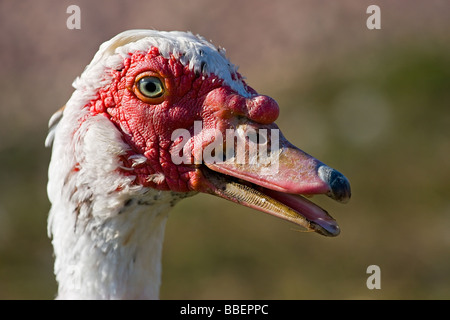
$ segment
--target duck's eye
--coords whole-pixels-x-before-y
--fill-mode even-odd
[[[148,98],[156,98],[161,97],[164,93],[165,90],[163,85],[161,81],[158,77],[150,76],[145,76],[137,81],[136,85],[139,92],[144,96]]]

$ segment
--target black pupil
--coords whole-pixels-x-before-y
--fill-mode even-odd
[[[145,83],[145,87],[146,91],[151,92],[152,92],[156,91],[157,87],[156,89],[156,84],[152,81],[148,81]]]
[[[153,97],[157,95],[161,94],[161,87],[159,83],[159,79],[151,78],[145,78],[141,80],[140,81],[140,87],[143,94],[153,96]]]

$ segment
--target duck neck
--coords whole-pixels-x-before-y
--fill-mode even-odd
[[[57,125],[53,125],[47,143],[53,142],[52,157],[49,168],[49,180],[47,189],[51,206],[48,222],[48,232],[54,248],[55,262],[54,270],[59,287],[57,299],[158,299],[161,280],[161,259],[165,225],[169,211],[180,199],[194,194],[190,192],[180,193],[151,189],[137,184],[131,172],[134,167],[126,168],[129,174],[122,174],[124,164],[120,156],[126,155],[129,150],[117,128],[104,116],[89,116],[88,111],[81,112],[72,105],[68,104],[62,118],[62,110],[53,122],[60,121]]]
[[[72,210],[65,214],[60,212],[52,217],[52,232],[55,254],[55,273],[59,286],[58,299],[158,299],[161,280],[161,267],[162,249],[165,226],[169,210],[174,205],[175,201],[154,201],[157,195],[162,195],[159,190],[152,194],[147,194],[137,198],[129,198],[120,202],[124,205],[108,214],[90,214],[86,217],[81,217],[81,211],[75,216]],[[90,203],[91,210],[95,210],[95,203]]]

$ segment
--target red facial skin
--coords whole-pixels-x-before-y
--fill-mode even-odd
[[[237,76],[251,96],[250,98],[243,97],[226,85],[215,75],[198,75],[173,57],[167,59],[161,56],[157,48],[152,48],[146,54],[135,53],[126,58],[123,70],[112,70],[113,80],[111,84],[99,90],[98,99],[91,101],[88,107],[92,115],[102,114],[110,119],[123,134],[123,139],[132,148],[128,155],[122,156],[123,166],[134,170],[123,170],[123,174],[136,176],[135,183],[160,190],[170,190],[178,192],[201,191],[205,189],[206,180],[197,166],[188,164],[175,165],[172,161],[170,151],[174,146],[175,142],[171,140],[172,131],[182,128],[194,132],[194,121],[201,121],[204,129],[219,129],[225,137],[225,130],[232,127],[232,123],[238,116],[245,117],[256,123],[269,124],[277,119],[279,112],[278,104],[270,97],[259,95],[242,81],[239,73]],[[151,99],[140,96],[135,83],[143,73],[147,75],[159,77],[166,88],[162,97]],[[132,167],[132,162],[127,158],[134,154],[143,154],[147,159],[146,163]],[[166,179],[161,181],[149,180],[149,175],[162,173]]]

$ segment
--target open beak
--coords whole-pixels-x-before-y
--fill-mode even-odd
[[[223,149],[222,161],[204,161],[200,168],[205,179],[208,183],[201,191],[215,195],[245,206],[267,213],[294,223],[309,231],[313,231],[326,236],[336,236],[340,233],[340,229],[336,221],[323,209],[304,197],[319,194],[324,194],[339,202],[346,203],[350,198],[351,194],[349,181],[342,174],[319,161],[296,147],[286,140],[275,124],[261,125],[248,120],[236,126],[237,137],[233,143],[228,142]]]

